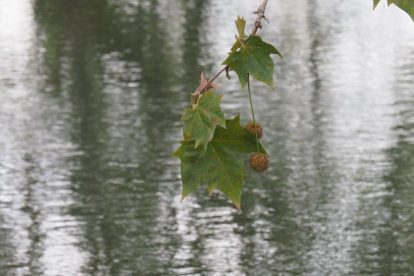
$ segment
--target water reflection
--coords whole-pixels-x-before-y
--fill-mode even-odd
[[[275,93],[258,83],[254,87],[259,119],[266,129],[264,142],[272,156],[272,168],[263,176],[248,175],[243,193],[243,211],[239,212],[218,192],[210,198],[202,187],[180,205],[179,161],[169,158],[181,136],[181,116],[191,92],[197,87],[201,70],[212,75],[228,51],[235,29],[226,23],[239,12],[250,20],[255,16],[248,13],[258,6],[250,1],[132,1],[90,0],[86,1],[4,0],[4,8],[0,12],[0,149],[0,274],[11,275],[379,275],[409,275],[413,274],[412,175],[412,127],[413,47],[412,22],[389,10],[371,11],[371,3],[331,1],[277,1],[269,3],[268,16],[271,23],[261,33],[284,53],[285,62],[277,61]],[[220,89],[226,114],[232,116],[239,112],[245,121],[250,117],[247,98],[234,78]]]
[[[154,267],[163,271],[163,263],[171,258],[171,253],[162,248],[170,244],[158,241],[160,233],[153,230],[168,227],[163,239],[168,240],[170,223],[158,223],[159,219],[169,214],[157,215],[160,201],[158,192],[167,172],[160,166],[147,166],[159,163],[160,158],[165,160],[172,148],[164,142],[178,116],[171,116],[171,109],[159,107],[171,105],[178,96],[169,90],[177,73],[171,69],[174,59],[169,56],[167,37],[162,26],[166,25],[157,12],[160,7],[159,1],[144,2],[125,7],[102,1],[91,2],[75,1],[69,5],[63,1],[46,4],[37,1],[38,14],[45,14],[44,9],[64,10],[67,15],[60,26],[61,44],[68,45],[65,59],[69,80],[67,91],[72,108],[70,121],[71,127],[70,139],[82,154],[66,161],[72,164],[71,183],[77,204],[69,207],[69,213],[84,223],[82,230],[84,234],[80,241],[80,247],[90,256],[81,271],[90,275],[99,274],[117,275],[127,272],[144,273]],[[55,27],[53,18],[38,18],[40,25]],[[50,37],[46,36],[46,41],[55,39],[53,30]],[[95,10],[87,7],[96,5]],[[99,29],[109,25],[108,29]]]
[[[388,195],[384,199],[381,206],[384,210],[385,216],[380,226],[381,230],[377,238],[379,242],[378,251],[378,259],[380,263],[381,271],[382,275],[391,275],[414,274],[414,269],[413,265],[414,261],[414,242],[413,238],[414,228],[414,207],[412,199],[414,192],[414,139],[414,126],[413,122],[414,116],[414,110],[412,88],[414,85],[414,67],[412,61],[412,55],[413,53],[411,45],[403,46],[401,52],[402,56],[410,55],[408,62],[403,60],[401,65],[397,67],[398,74],[394,89],[396,104],[398,111],[396,115],[397,119],[394,129],[397,134],[397,143],[387,151],[392,168],[384,178],[388,185],[387,189]]]

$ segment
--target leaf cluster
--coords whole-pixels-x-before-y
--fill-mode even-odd
[[[183,131],[184,140],[180,142],[181,146],[172,156],[181,159],[181,174],[183,185],[182,200],[203,183],[205,183],[211,195],[214,190],[219,190],[228,196],[239,209],[241,205],[241,197],[243,180],[246,175],[246,169],[241,158],[241,154],[258,153],[268,157],[267,152],[257,140],[256,135],[240,125],[240,119],[239,115],[227,121],[220,106],[222,96],[215,95],[215,91],[204,91],[219,86],[211,83],[209,87],[203,88],[208,82],[202,73],[200,87],[197,88],[191,99],[191,108],[186,109],[182,119],[185,124]],[[258,36],[250,36],[245,33],[246,21],[238,16],[236,23],[238,34],[229,56],[223,63],[228,66],[229,70],[237,73],[243,89],[246,85],[250,76],[267,84],[273,88],[274,86],[273,79],[274,63],[270,55],[275,54],[282,56],[274,46],[265,42]]]

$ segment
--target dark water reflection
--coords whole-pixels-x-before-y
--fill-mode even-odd
[[[0,275],[356,275],[414,275],[414,26],[409,17],[394,8],[371,11],[371,1],[270,1],[267,14],[271,23],[261,33],[279,48],[286,58],[283,63],[277,60],[275,93],[259,83],[254,85],[257,116],[266,129],[265,144],[272,157],[272,168],[263,176],[248,175],[243,192],[243,211],[239,213],[224,196],[218,193],[210,198],[202,187],[180,205],[181,182],[178,161],[168,156],[178,147],[182,124],[179,120],[202,70],[210,77],[219,67],[232,43],[233,19],[239,14],[246,15],[250,23],[255,16],[249,13],[259,4],[248,0],[214,1],[188,0],[170,1],[54,0],[1,0],[0,16]],[[249,119],[248,100],[235,78],[229,82],[222,78],[223,107],[228,118],[240,112],[244,122]]]

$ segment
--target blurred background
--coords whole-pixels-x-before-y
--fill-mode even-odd
[[[252,88],[257,117],[265,130],[264,144],[271,156],[271,169],[259,177],[248,170],[243,189],[241,212],[219,191],[210,198],[204,184],[180,204],[181,186],[179,160],[169,157],[179,146],[183,124],[180,119],[203,70],[208,79],[216,73],[234,41],[236,15],[245,16],[250,30],[260,0],[0,0],[0,275],[257,275],[414,275],[414,24],[408,15],[394,6],[388,7],[383,0],[374,12],[372,0],[270,0],[266,12],[269,20],[259,34],[282,52],[284,61],[275,56],[275,92],[256,81]],[[224,84],[216,93],[223,94],[223,109],[228,118],[240,113],[244,123],[250,120],[249,102],[234,73],[231,82],[221,76],[217,82]]]

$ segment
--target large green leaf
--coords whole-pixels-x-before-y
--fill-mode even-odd
[[[225,193],[240,210],[241,195],[243,179],[246,174],[246,170],[240,156],[242,154],[257,152],[256,137],[246,129],[240,125],[240,118],[238,114],[234,119],[226,121],[227,129],[218,126],[215,131],[213,139],[208,144],[207,149],[197,148],[194,147],[195,142],[181,142],[181,147],[172,156],[176,157],[181,159],[181,172],[183,185],[182,200],[193,191],[203,182],[205,182],[210,193],[217,189]],[[259,144],[260,152],[267,155],[265,149]]]
[[[221,127],[226,128],[226,122],[223,111],[220,106],[220,103],[222,96],[218,96],[214,95],[214,91],[210,91],[203,94],[199,100],[198,104],[194,104],[192,108],[186,110],[183,120],[185,121],[184,133],[184,137],[186,141],[195,140],[195,149],[200,145],[207,149],[207,144],[213,137],[214,132],[216,125],[220,125]]]
[[[388,5],[394,4],[408,13],[413,20],[414,22],[414,1],[412,0],[388,0]],[[374,0],[374,10],[378,4],[379,4],[380,0]]]
[[[251,36],[245,46],[241,46],[240,51],[234,51],[230,53],[228,58],[223,63],[223,65],[227,65],[234,71],[238,74],[243,90],[247,83],[249,73],[253,78],[268,84],[272,89],[274,86],[273,79],[274,63],[270,55],[272,54],[276,54],[282,57],[279,51],[273,46],[265,42],[258,36]]]

